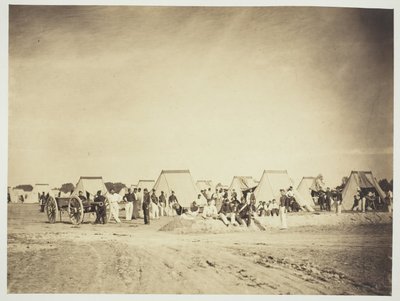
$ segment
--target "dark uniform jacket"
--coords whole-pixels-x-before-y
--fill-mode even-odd
[[[124,194],[126,195],[124,196],[127,202],[132,202],[136,201],[136,199],[134,193],[126,193],[128,194]]]
[[[142,208],[144,210],[149,210],[150,206],[150,202],[151,202],[150,198],[150,194],[147,192],[148,193],[144,193]]]
[[[152,193],[151,198],[151,200],[153,203],[158,205],[158,199],[155,193]]]
[[[225,201],[222,205],[220,209],[219,213],[225,214],[225,215],[229,213],[231,213],[231,208],[230,203]]]
[[[247,217],[249,212],[249,208],[247,203],[240,203],[238,206],[238,213],[241,218],[243,218]]]

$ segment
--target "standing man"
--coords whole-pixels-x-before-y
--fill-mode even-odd
[[[150,208],[151,202],[150,195],[147,189],[148,188],[145,188],[143,194],[143,200],[142,207],[144,218],[144,224],[149,225],[150,223]]]
[[[287,198],[284,189],[280,189],[281,195],[280,200],[280,204],[279,213],[281,224],[281,229],[287,229],[286,214],[286,200]]]
[[[171,194],[168,199],[168,203],[170,214],[170,216],[174,216],[176,215],[175,204],[177,203],[177,199],[174,193],[174,191],[171,191]]]
[[[324,211],[325,207],[325,192],[321,190],[320,189],[318,199],[318,203],[320,206],[320,210],[323,211]]]
[[[167,215],[165,211],[166,209],[166,198],[164,192],[165,191],[161,191],[161,193],[159,197],[160,214],[160,216],[165,216]]]
[[[126,220],[130,220],[129,221],[132,219],[133,211],[133,203],[135,200],[135,196],[132,192],[130,188],[128,189],[128,193],[124,195],[123,199],[126,203],[125,206]]]
[[[44,212],[45,202],[46,204],[46,199],[45,192],[42,192],[42,193],[39,198],[40,206],[40,212]]]
[[[133,202],[132,219],[137,219],[139,216],[139,206],[138,195],[137,188],[134,188],[133,193],[134,197]]]
[[[236,191],[235,190],[234,188],[232,191],[231,197],[231,201],[237,201],[238,200],[238,196]]]
[[[153,219],[159,219],[159,204],[158,199],[155,193],[155,189],[152,189],[151,200],[151,215]]]
[[[105,203],[105,198],[102,194],[101,196],[101,190],[99,190],[96,195],[94,199],[94,202],[97,203],[95,209],[96,207],[96,217],[95,224],[101,223],[99,224],[105,224],[107,223]]]
[[[254,204],[256,203],[256,199],[253,189],[251,189],[250,192],[250,201],[253,205]]]
[[[212,194],[210,186],[207,191],[205,191],[206,196],[205,196],[207,200],[211,199]]]
[[[114,217],[116,223],[121,223],[120,219],[119,218],[119,206],[118,202],[120,201],[120,195],[115,193],[115,189],[111,189],[110,194],[108,197],[108,198],[110,205],[110,209],[111,217]]]
[[[331,210],[331,204],[333,200],[332,197],[332,193],[329,187],[326,188],[326,189],[325,206],[326,210],[330,212]]]
[[[137,194],[138,206],[139,210],[138,215],[141,219],[143,216],[143,212],[142,210],[143,206],[142,202],[143,204],[143,194],[140,187],[139,189],[138,187]]]

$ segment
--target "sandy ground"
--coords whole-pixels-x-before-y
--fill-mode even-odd
[[[148,293],[183,294],[324,294],[391,295],[392,237],[391,217],[388,213],[344,214],[340,217],[326,213],[318,215],[306,214],[288,217],[289,230],[280,230],[274,226],[274,221],[265,231],[229,229],[219,223],[208,227],[207,233],[200,233],[193,223],[165,217],[151,222],[151,226],[143,225],[143,220],[125,221],[121,224],[95,225],[91,216],[81,226],[72,226],[65,214],[61,223],[49,224],[44,213],[38,213],[38,205],[24,204],[8,204],[8,293],[119,293],[144,294]]]

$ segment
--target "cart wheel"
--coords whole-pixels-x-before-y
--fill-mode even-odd
[[[83,221],[84,211],[82,202],[78,197],[74,196],[75,197],[70,198],[68,204],[68,214],[72,223],[75,225],[79,225]]]
[[[111,209],[110,204],[107,198],[104,202],[105,210],[105,218],[104,222],[105,224],[109,222],[111,217]]]
[[[58,206],[56,200],[51,196],[50,196],[46,203],[46,211],[48,219],[50,223],[55,223],[56,221],[58,210]]]

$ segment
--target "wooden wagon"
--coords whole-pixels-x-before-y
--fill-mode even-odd
[[[105,214],[105,223],[109,222],[110,216],[110,205],[107,199],[103,202],[96,202],[89,200],[81,200],[78,196],[64,197],[56,197],[54,198],[50,196],[46,203],[46,212],[48,219],[50,223],[55,223],[57,219],[57,214],[62,222],[62,215],[65,211],[67,213],[72,224],[77,225],[81,224],[83,222],[85,214],[96,213],[99,206],[104,206]]]

